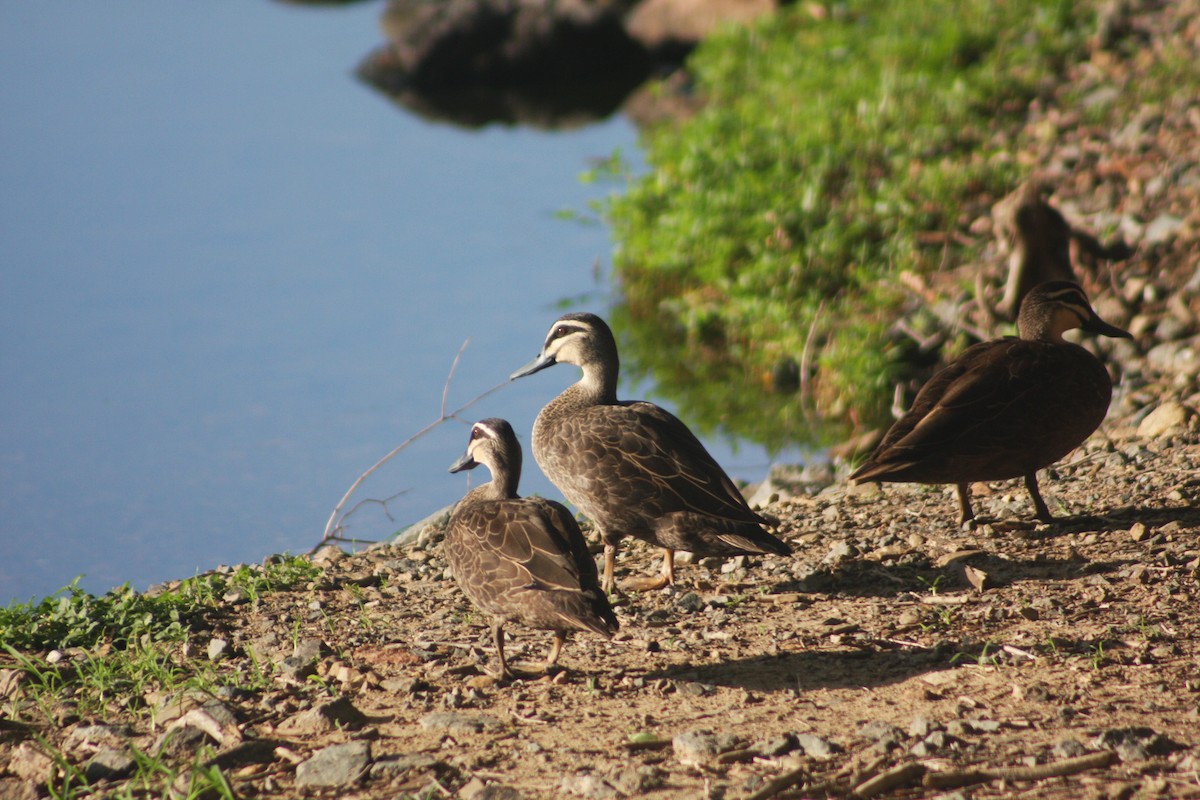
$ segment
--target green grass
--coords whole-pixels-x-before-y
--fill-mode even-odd
[[[253,604],[266,593],[302,587],[322,576],[323,570],[302,557],[282,557],[260,566],[246,566],[184,580],[178,587],[156,594],[141,594],[125,586],[98,597],[85,592],[75,582],[55,595],[35,602],[13,604],[0,609],[0,667],[17,671],[22,678],[19,691],[0,703],[0,716],[49,731],[60,727],[64,718],[104,720],[152,715],[148,697],[190,689],[212,694],[223,684],[262,689],[270,684],[269,668],[250,658],[249,665],[215,664],[203,657],[187,656],[188,641],[197,631],[209,630],[227,610],[223,599],[232,593]],[[221,770],[201,763],[179,766],[134,750],[135,773],[117,789],[106,789],[106,797],[131,798],[162,796],[173,785],[180,798],[231,798],[235,795]],[[82,769],[43,740],[42,748],[55,762],[54,776],[46,788],[50,797],[64,799],[96,796]]]
[[[961,229],[1023,177],[998,130],[1018,129],[1030,101],[1081,51],[1091,17],[1066,0],[938,0],[916,4],[863,0],[836,5],[819,21],[798,3],[748,29],[734,29],[704,42],[689,63],[706,106],[684,124],[664,126],[644,137],[650,170],[608,204],[616,245],[614,271],[624,300],[614,315],[627,372],[639,380],[653,376],[661,392],[675,401],[689,422],[767,443],[818,442],[840,435],[854,422],[884,422],[894,383],[905,369],[906,353],[887,336],[901,300],[894,277],[899,270],[927,271],[964,262],[974,254],[958,243],[923,247],[917,234]]]

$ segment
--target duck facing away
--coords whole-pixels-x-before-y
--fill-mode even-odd
[[[602,585],[606,592],[613,591],[616,549],[621,538],[628,534],[665,549],[662,571],[657,579],[629,581],[628,586],[643,590],[663,587],[674,582],[674,550],[686,550],[702,556],[725,556],[791,552],[789,547],[762,528],[766,521],[751,509],[737,488],[688,427],[671,413],[647,401],[618,401],[616,396],[619,362],[615,340],[607,323],[592,313],[567,313],[552,325],[537,358],[511,375],[514,380],[562,362],[582,368],[582,378],[545,406],[536,419],[532,439],[534,455],[546,476],[599,530],[605,549]]]
[[[449,468],[452,474],[484,464],[492,473],[492,480],[469,491],[455,508],[447,527],[443,546],[453,576],[470,601],[489,616],[502,679],[513,677],[505,657],[503,624],[517,621],[532,628],[551,630],[555,634],[546,664],[547,670],[555,664],[570,630],[588,630],[610,639],[618,627],[618,620],[599,585],[596,566],[577,522],[563,505],[543,499],[517,496],[522,457],[520,446],[508,421],[494,418],[482,420],[472,427],[466,453]]]
[[[969,483],[1023,477],[1040,521],[1050,522],[1053,518],[1039,492],[1036,472],[1064,457],[1093,433],[1104,419],[1111,399],[1112,384],[1105,366],[1085,348],[1063,340],[1062,333],[1075,328],[1110,337],[1132,338],[1129,333],[1105,322],[1094,311],[1080,285],[1069,281],[1049,281],[1034,287],[1023,299],[1018,320],[1019,336],[975,344],[930,379],[918,393],[910,410],[892,426],[869,459],[850,476],[855,482],[884,481],[957,484],[962,523],[974,518],[969,491]]]

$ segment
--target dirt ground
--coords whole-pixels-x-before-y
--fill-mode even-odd
[[[301,589],[267,594],[255,605],[236,597],[210,631],[198,632],[186,657],[218,659],[225,669],[267,669],[272,689],[147,698],[154,714],[122,714],[105,726],[85,720],[37,732],[76,763],[92,759],[112,737],[150,752],[168,730],[193,732],[169,742],[172,763],[218,765],[238,797],[305,798],[783,798],[787,797],[1102,798],[1200,798],[1200,374],[1200,99],[1189,95],[1147,108],[1118,132],[1089,125],[1048,101],[1030,110],[1034,147],[1021,155],[1052,188],[1051,202],[1077,227],[1120,231],[1136,252],[1121,263],[1079,263],[1080,276],[1103,317],[1134,332],[1135,341],[1094,344],[1118,381],[1110,418],[1087,443],[1042,476],[1042,492],[1058,521],[1034,524],[1029,499],[1019,481],[974,487],[980,523],[960,529],[952,488],[903,485],[848,487],[843,465],[778,478],[778,499],[766,505],[794,556],[683,563],[674,589],[626,597],[616,606],[622,629],[611,642],[582,633],[567,643],[557,672],[498,684],[484,670],[494,656],[487,626],[447,577],[436,536],[348,555],[335,548],[318,552],[326,577]],[[1113,4],[1109,28],[1156,42],[1134,60],[1115,58],[1103,44],[1068,77],[1072,85],[1134,93],[1164,41],[1182,42],[1200,52],[1200,2]],[[964,286],[979,285],[995,300],[1004,288],[1005,255],[998,246],[978,268],[983,281],[951,272],[914,286],[914,299],[940,297],[971,314]],[[0,797],[34,798],[32,742],[0,724]],[[517,666],[536,671],[551,637],[513,626],[508,650]],[[631,541],[619,561],[619,576],[656,570],[658,553]],[[992,236],[989,208],[980,208],[957,235]],[[99,782],[98,798],[123,787]]]

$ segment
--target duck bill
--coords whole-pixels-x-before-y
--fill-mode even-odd
[[[1132,334],[1106,322],[1097,315],[1093,314],[1094,315],[1081,326],[1082,330],[1096,334],[1110,337],[1132,339]]]
[[[478,464],[469,453],[466,453],[452,464],[448,471],[451,473],[457,473],[466,470],[474,469]]]
[[[533,374],[556,364],[557,363],[554,357],[541,354],[539,356],[510,375],[510,380],[512,380]]]

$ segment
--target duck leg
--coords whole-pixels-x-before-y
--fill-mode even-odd
[[[674,550],[669,548],[663,548],[664,556],[662,569],[659,576],[653,578],[645,577],[628,579],[623,586],[636,591],[649,591],[663,588],[674,583]]]
[[[970,484],[966,482],[957,483],[957,491],[960,504],[960,525],[964,524],[974,519],[974,513],[971,502],[970,495]]]
[[[555,666],[568,635],[566,631],[558,630],[553,631],[553,641],[544,667],[549,670]]]
[[[611,595],[615,588],[615,563],[616,545],[605,541],[604,544],[604,565],[601,583],[601,588],[606,596]]]
[[[1047,523],[1053,522],[1054,518],[1045,503],[1040,494],[1036,476],[1036,471],[1031,471],[1025,475],[1025,485],[1034,503],[1037,519],[1042,522]]]
[[[495,622],[492,626],[493,641],[497,651],[500,668],[499,677],[504,680],[511,680],[513,676],[509,669],[505,656],[504,649],[504,634],[502,622]]]

